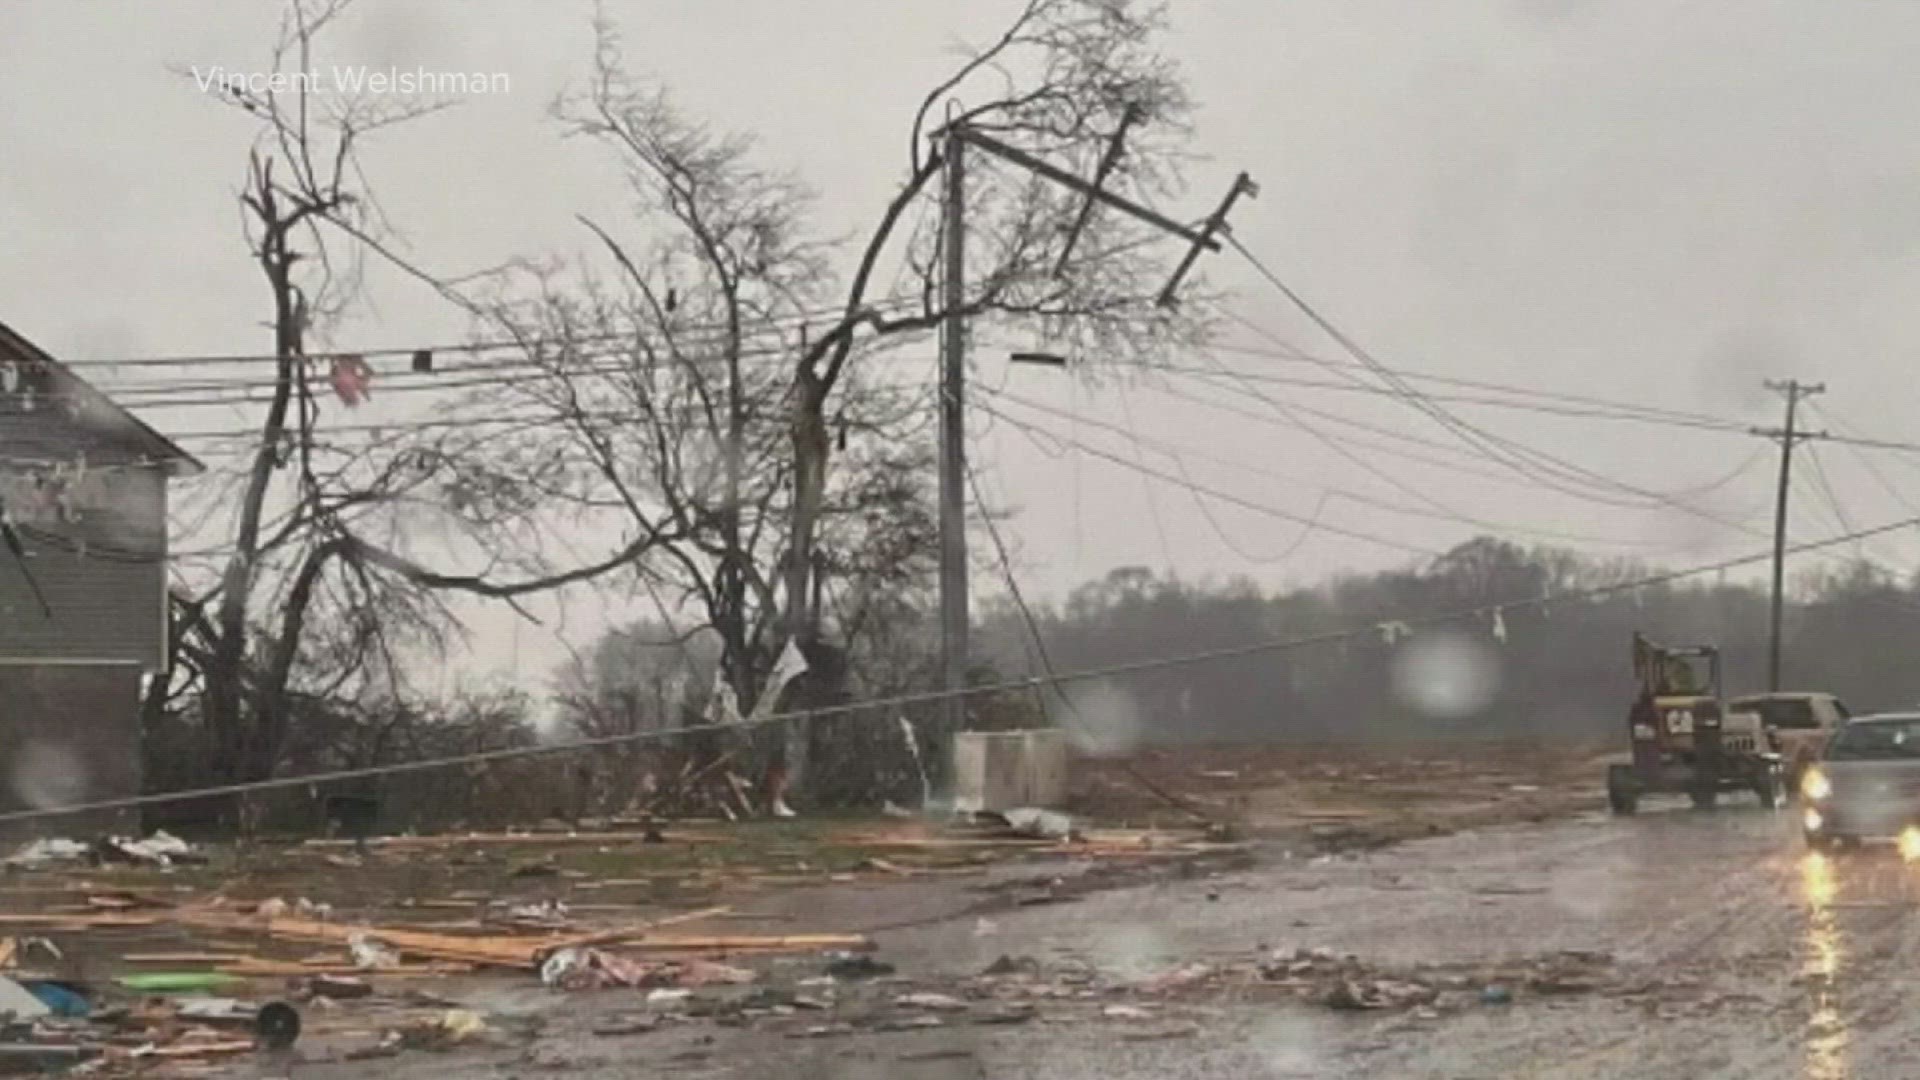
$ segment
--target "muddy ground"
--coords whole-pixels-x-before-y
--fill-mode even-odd
[[[1214,807],[1236,806],[1244,844],[1196,846],[1135,858],[889,846],[886,836],[939,836],[919,823],[885,820],[760,823],[666,846],[516,847],[448,868],[439,855],[379,856],[355,872],[313,870],[310,851],[280,853],[300,868],[292,879],[263,874],[227,888],[257,894],[305,885],[394,914],[396,881],[420,897],[491,889],[524,898],[561,893],[588,902],[618,880],[619,903],[654,912],[714,901],[732,905],[719,933],[861,932],[876,943],[866,971],[817,953],[727,958],[757,969],[756,985],[675,991],[547,991],[531,975],[491,974],[386,983],[375,1000],[310,1007],[313,1031],[290,1056],[235,1059],[223,1075],[393,1078],[674,1075],[678,1077],[1172,1077],[1879,1076],[1920,1075],[1920,1030],[1905,1022],[1917,991],[1913,873],[1890,851],[1822,859],[1803,852],[1790,810],[1764,812],[1739,799],[1711,813],[1665,803],[1627,820],[1605,816],[1590,756],[1509,754],[1497,761],[1421,756],[1274,753],[1155,761],[1153,776]],[[487,1031],[450,1047],[359,1059],[400,1016],[464,1008],[485,1017]],[[1110,804],[1105,827],[1170,825],[1178,816],[1147,801]],[[647,862],[675,887],[661,893],[635,865]],[[559,865],[560,875],[520,876],[541,861]]]
[[[412,1054],[379,1064],[381,1074],[410,1078],[563,1075],[619,1077],[668,1068],[677,1077],[1103,1077],[1816,1077],[1915,1075],[1920,1033],[1910,1022],[1919,987],[1913,874],[1890,852],[1866,852],[1830,861],[1802,852],[1789,814],[1734,806],[1705,814],[1675,806],[1623,821],[1595,813],[1545,823],[1481,829],[1328,859],[1264,854],[1259,866],[1138,883],[1065,902],[978,915],[902,887],[844,886],[808,897],[877,927],[913,910],[916,925],[876,932],[880,957],[899,968],[899,982],[864,983],[834,1007],[751,1018],[667,1018],[640,1032],[634,995],[616,991],[566,997],[475,989],[471,1002],[501,1014],[540,1017],[541,1032],[498,1049]],[[1354,971],[1450,986],[1423,1003],[1343,1010],[1260,977],[1262,959],[1312,956],[1312,949],[1362,958]],[[1576,978],[1528,984],[1540,956],[1581,957]],[[915,1010],[891,1004],[928,986],[953,994],[960,1008]],[[292,1074],[315,1079],[369,1075],[367,1063],[301,1064]],[[1179,974],[1204,964],[1231,975],[1184,985]],[[979,978],[1004,956],[1027,973]],[[1009,1003],[1033,1004],[1036,1016],[1013,1021]],[[790,976],[816,977],[821,964],[805,959]]]

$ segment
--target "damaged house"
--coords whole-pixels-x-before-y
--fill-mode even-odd
[[[0,679],[0,812],[135,795],[141,791],[141,704],[144,681],[164,666],[167,644],[167,489],[169,480],[203,471],[200,463],[12,329],[0,323],[0,523]],[[116,831],[134,825],[125,815],[102,814],[88,820],[50,819],[44,832]],[[44,830],[0,827],[0,836]]]

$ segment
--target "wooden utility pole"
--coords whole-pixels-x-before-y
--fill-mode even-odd
[[[1091,183],[1024,151],[982,133],[962,122],[937,131],[944,155],[942,319],[940,421],[940,511],[941,553],[940,596],[944,714],[948,735],[965,729],[969,620],[965,503],[967,484],[964,430],[965,384],[965,150],[974,148],[1081,193],[1087,198],[1065,240],[1054,274],[1065,273],[1073,246],[1097,204],[1111,207],[1188,241],[1191,248],[1159,298],[1163,307],[1174,303],[1176,289],[1202,249],[1218,251],[1222,246],[1216,235],[1227,232],[1226,213],[1240,196],[1257,197],[1257,188],[1243,172],[1219,208],[1198,231],[1107,190],[1102,184],[1121,157],[1126,130],[1142,119],[1138,110],[1129,109],[1118,127]]]
[[[965,141],[955,129],[945,140],[943,231],[944,259],[943,280],[942,369],[939,423],[940,438],[939,481],[941,552],[940,590],[942,662],[946,733],[949,737],[965,728],[969,625],[968,578],[965,509],[966,473],[964,423],[965,383],[965,191]]]
[[[1753,433],[1777,441],[1781,448],[1774,528],[1769,634],[1768,688],[1771,693],[1781,691],[1784,562],[1787,513],[1793,449],[1798,442],[1813,438],[1824,437],[1824,433],[1806,432],[1796,429],[1797,407],[1802,399],[1824,392],[1825,384],[1806,384],[1791,379],[1783,381],[1766,380],[1767,389],[1783,394],[1786,402],[1785,420],[1781,428],[1753,429]]]

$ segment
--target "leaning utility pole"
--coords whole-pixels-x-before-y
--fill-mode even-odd
[[[1752,429],[1752,433],[1777,441],[1781,447],[1774,530],[1769,640],[1768,689],[1773,693],[1781,690],[1782,625],[1786,523],[1793,448],[1798,442],[1813,438],[1823,437],[1825,433],[1805,432],[1796,429],[1797,407],[1802,399],[1824,392],[1825,384],[1806,384],[1791,379],[1783,381],[1766,380],[1767,389],[1783,394],[1786,401],[1785,424],[1780,428]]]
[[[1257,186],[1242,172],[1219,207],[1197,231],[1109,191],[1102,185],[1121,157],[1126,130],[1143,119],[1138,109],[1126,110],[1091,183],[1041,159],[980,132],[961,120],[935,133],[944,155],[942,366],[940,416],[941,646],[946,729],[949,735],[965,729],[969,620],[965,506],[967,479],[964,432],[966,333],[964,152],[970,146],[1080,193],[1087,197],[1067,236],[1053,273],[1065,272],[1074,245],[1097,204],[1110,206],[1189,242],[1192,246],[1158,299],[1162,307],[1175,304],[1176,289],[1202,250],[1219,251],[1222,246],[1215,234],[1229,232],[1225,215],[1240,196],[1257,197]]]

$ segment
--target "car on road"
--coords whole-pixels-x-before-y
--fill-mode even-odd
[[[1821,692],[1774,692],[1733,697],[1728,703],[1728,712],[1758,714],[1776,752],[1781,755],[1789,790],[1799,791],[1800,775],[1808,764],[1817,758],[1821,748],[1833,732],[1851,719],[1845,704],[1833,694]]]
[[[1872,838],[1898,838],[1903,855],[1920,858],[1920,712],[1869,715],[1850,720],[1828,739],[1817,759],[1808,766],[1801,779],[1803,833],[1810,847],[1824,849]]]

